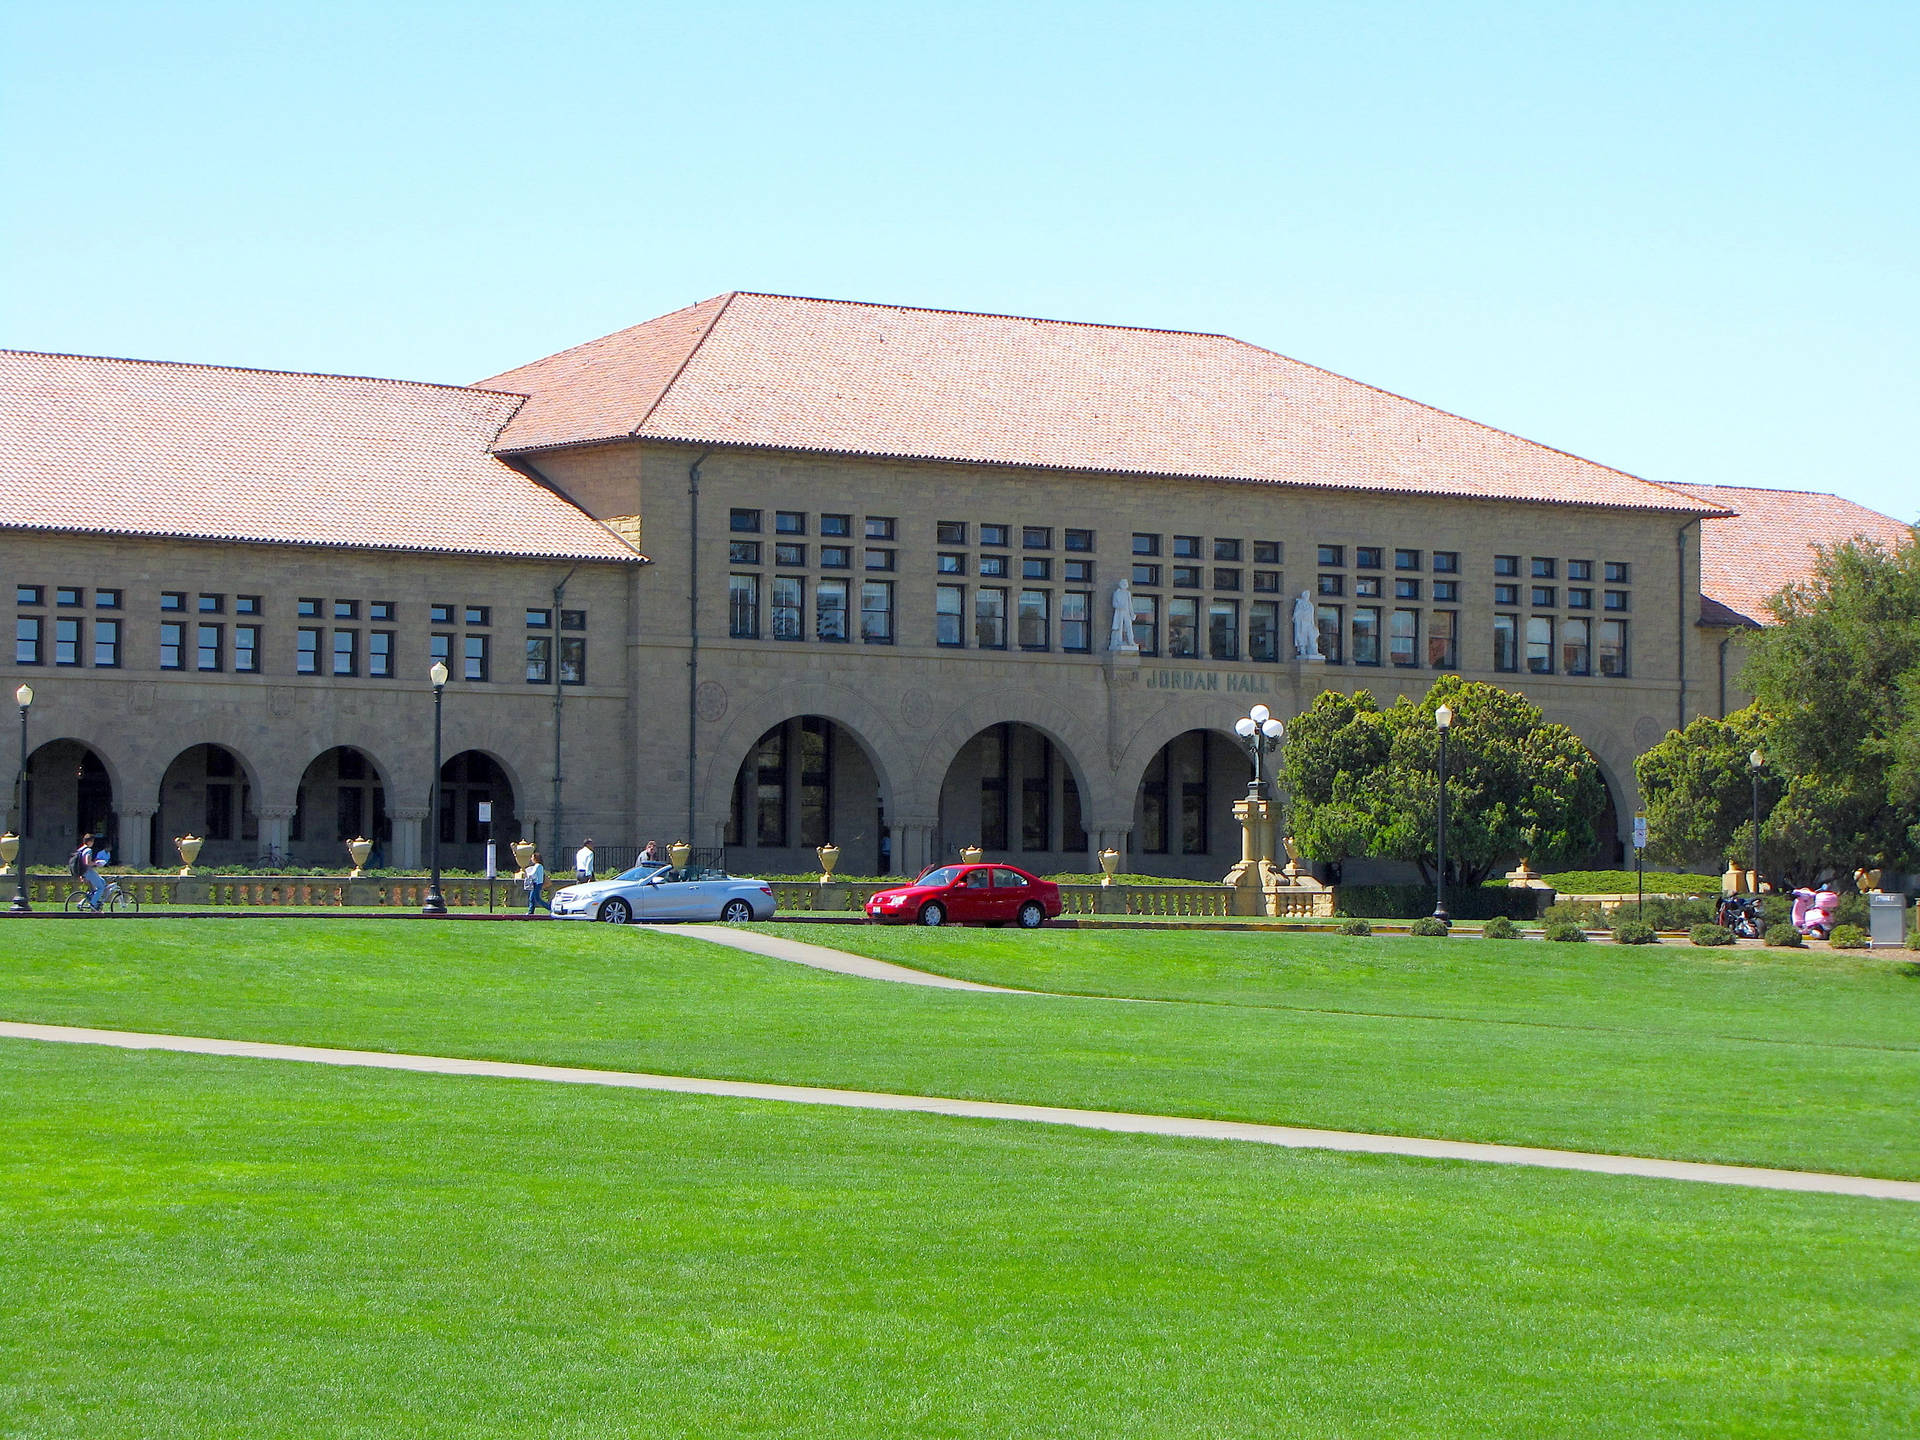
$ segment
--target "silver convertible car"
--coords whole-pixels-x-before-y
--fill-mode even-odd
[[[728,876],[724,871],[701,868],[677,870],[668,865],[648,863],[635,866],[610,879],[566,886],[552,896],[551,912],[556,919],[593,920],[622,924],[638,921],[675,920],[733,922],[770,919],[777,905],[771,887],[761,880]]]

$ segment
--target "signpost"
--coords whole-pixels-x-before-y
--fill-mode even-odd
[[[1644,811],[1636,811],[1633,823],[1632,839],[1635,855],[1638,918],[1644,921],[1644,852],[1648,838],[1648,824]]]
[[[488,882],[488,906],[489,914],[493,913],[495,900],[495,882],[497,874],[495,847],[491,831],[493,806],[491,801],[478,801],[477,806],[477,818],[485,827],[485,869]]]

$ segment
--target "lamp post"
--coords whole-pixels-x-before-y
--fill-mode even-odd
[[[1447,742],[1454,715],[1452,708],[1442,703],[1435,712],[1435,724],[1439,734],[1437,836],[1436,905],[1432,918],[1450,928],[1451,921],[1444,902],[1444,891],[1446,876],[1447,798]]]
[[[20,684],[14,696],[19,708],[20,722],[20,747],[15,789],[19,832],[16,858],[17,870],[16,892],[9,908],[11,913],[31,913],[27,880],[28,858],[27,834],[28,826],[25,812],[28,750],[28,712],[34,695],[30,685]]]
[[[1760,891],[1760,779],[1765,760],[1764,752],[1757,746],[1749,755],[1752,791],[1751,883],[1754,894],[1758,895]]]
[[[1253,760],[1254,776],[1249,785],[1248,800],[1266,801],[1264,761],[1267,754],[1278,748],[1284,734],[1283,723],[1273,718],[1267,706],[1256,703],[1248,715],[1235,723],[1235,731]]]
[[[440,828],[438,818],[440,812],[442,765],[442,705],[444,688],[450,673],[444,662],[435,661],[429,672],[434,694],[434,740],[428,824],[431,828],[431,871],[430,886],[421,911],[428,915],[444,915],[448,910],[441,892]]]

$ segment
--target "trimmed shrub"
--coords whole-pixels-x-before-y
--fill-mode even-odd
[[[1339,933],[1346,936],[1370,936],[1373,932],[1371,924],[1367,919],[1355,917],[1344,920],[1339,927]]]
[[[1776,948],[1804,948],[1804,939],[1790,923],[1776,923],[1768,926],[1764,933],[1763,939],[1766,946]]]
[[[1563,901],[1550,906],[1543,912],[1541,919],[1547,924],[1570,923],[1584,929],[1598,929],[1607,928],[1608,922],[1604,910],[1597,904],[1568,901]]]
[[[1509,917],[1497,916],[1487,920],[1484,924],[1482,931],[1483,938],[1497,940],[1513,940],[1521,938],[1518,928]]]
[[[1871,943],[1869,933],[1857,924],[1836,924],[1830,937],[1830,945],[1836,949],[1857,949],[1868,948]]]
[[[1643,919],[1656,930],[1678,930],[1713,921],[1716,903],[1706,899],[1687,897],[1649,896],[1645,902]]]
[[[1543,879],[1562,894],[1632,894],[1636,888],[1636,872],[1630,869],[1556,872],[1543,875]],[[1647,870],[1643,877],[1646,891],[1674,895],[1710,896],[1719,892],[1720,876],[1700,873]]]
[[[1870,903],[1865,895],[1855,892],[1848,892],[1840,895],[1834,918],[1836,928],[1843,925],[1866,929],[1870,923]]]
[[[1336,904],[1342,913],[1385,919],[1413,919],[1432,914],[1436,894],[1432,885],[1342,885],[1336,887]],[[1445,898],[1450,915],[1456,920],[1483,920],[1497,915],[1526,920],[1537,918],[1541,905],[1551,892],[1529,888],[1525,889],[1490,885],[1448,887]]]
[[[1689,932],[1692,945],[1707,947],[1732,945],[1735,938],[1731,929],[1721,925],[1708,923],[1694,925]]]
[[[1585,943],[1588,938],[1583,926],[1571,921],[1562,920],[1549,923],[1546,928],[1545,939],[1552,942]]]
[[[1911,951],[1920,952],[1920,928],[1916,928],[1907,937],[1905,948]]]
[[[1638,920],[1624,920],[1613,926],[1613,938],[1617,944],[1628,945],[1658,944],[1658,936],[1653,926]]]
[[[1431,938],[1446,938],[1450,933],[1449,926],[1431,916],[1415,919],[1410,928],[1410,933],[1415,936]]]

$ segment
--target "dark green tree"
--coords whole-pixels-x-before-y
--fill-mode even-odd
[[[1475,885],[1523,855],[1548,867],[1586,855],[1596,842],[1592,821],[1604,808],[1604,791],[1596,760],[1567,726],[1547,723],[1540,710],[1523,696],[1486,684],[1443,675],[1419,701],[1403,697],[1384,710],[1364,691],[1351,696],[1325,692],[1291,726],[1278,777],[1289,798],[1292,834],[1309,857],[1327,862],[1363,855],[1413,862],[1429,878],[1435,865],[1439,734],[1433,717],[1443,702],[1456,714],[1449,738],[1448,882]]]
[[[1770,739],[1767,718],[1756,704],[1719,719],[1701,716],[1681,731],[1673,731],[1635,761],[1635,770],[1648,823],[1648,857],[1656,862],[1682,865],[1732,859],[1744,863],[1751,847],[1752,777],[1749,756],[1757,748],[1765,750]],[[1761,799],[1763,815],[1770,812],[1780,795],[1776,768],[1762,769]]]

